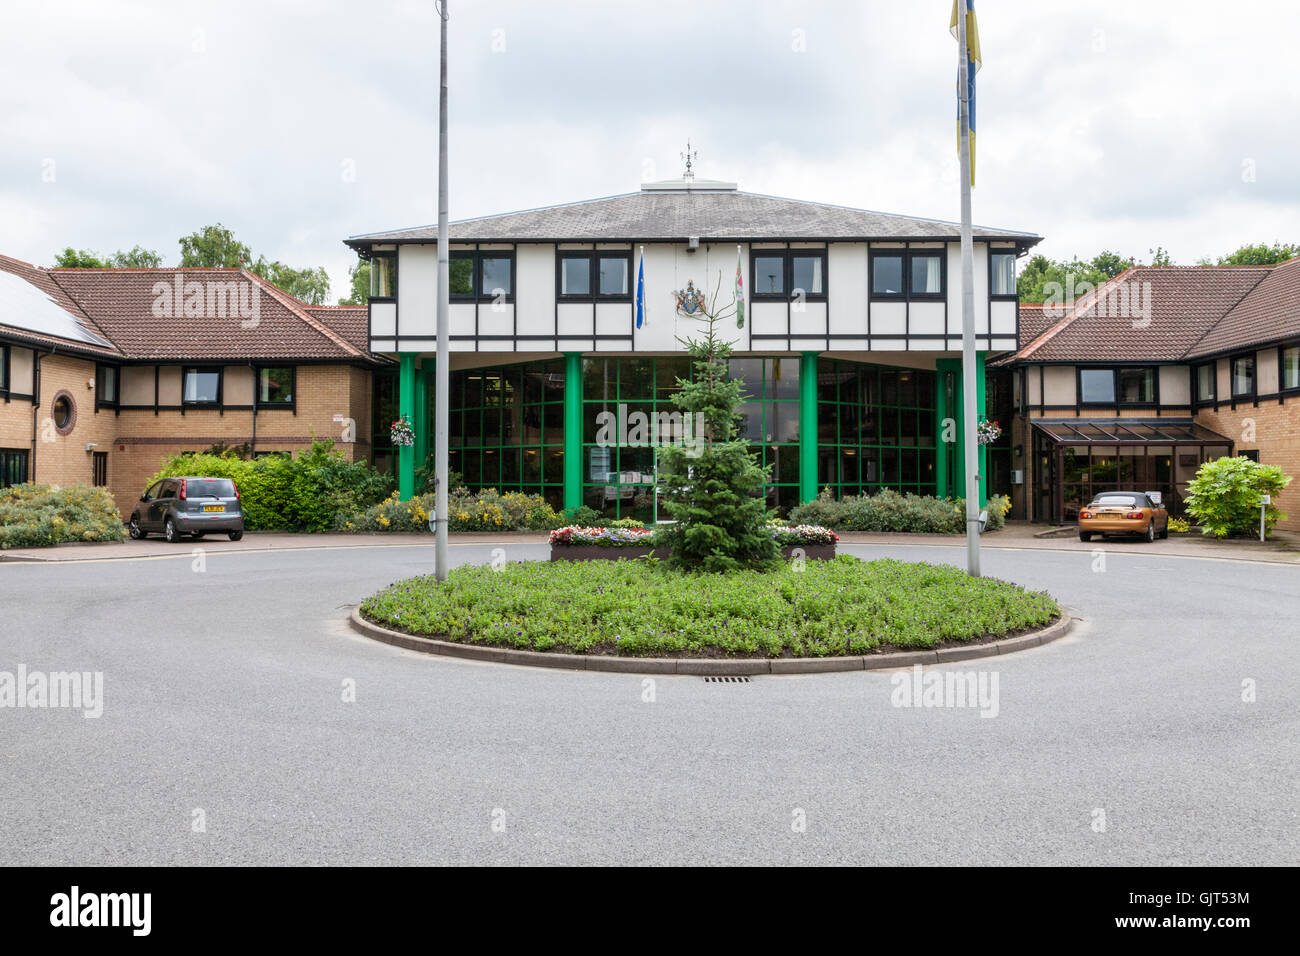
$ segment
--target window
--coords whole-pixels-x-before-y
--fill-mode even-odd
[[[1280,357],[1281,365],[1280,383],[1283,390],[1300,388],[1300,345],[1282,348]]]
[[[1249,450],[1240,450],[1237,456],[1246,458],[1254,462],[1259,463],[1260,461],[1260,453],[1258,449],[1253,449]]]
[[[1196,402],[1211,402],[1215,400],[1217,379],[1216,367],[1214,363],[1208,363],[1196,367]]]
[[[826,299],[826,252],[819,250],[757,251],[751,256],[751,297],[757,299],[770,298],[775,299],[822,300]]]
[[[990,295],[995,298],[1015,298],[1017,294],[1017,287],[1015,266],[1016,256],[1014,252],[990,251]]]
[[[946,287],[946,264],[944,252],[937,250],[919,250],[914,252],[892,252],[872,253],[870,260],[871,270],[871,295],[873,299],[923,300],[943,298]]]
[[[197,368],[191,367],[183,370],[183,405],[215,405],[219,403],[221,390],[221,370],[217,368]]]
[[[118,367],[102,365],[97,367],[97,406],[116,406],[118,402],[118,382],[119,372]]]
[[[873,297],[902,297],[904,293],[903,281],[903,254],[873,254],[871,258],[871,268],[872,276],[871,293]]]
[[[1080,404],[1115,404],[1116,400],[1115,385],[1115,373],[1113,369],[1079,369],[1079,382]]]
[[[940,254],[913,254],[910,259],[911,273],[910,293],[912,298],[938,297],[942,295],[942,260]]]
[[[75,426],[76,418],[76,407],[71,395],[64,390],[56,394],[51,406],[51,416],[57,431],[61,434],[67,435]]]
[[[375,253],[371,261],[370,284],[370,299],[384,299],[396,297],[396,253]]]
[[[449,290],[451,299],[477,301],[492,301],[502,296],[507,301],[513,301],[514,254],[506,252],[451,251],[449,265]]]
[[[785,280],[784,257],[779,255],[764,255],[755,255],[753,262],[753,274],[752,293],[753,297],[768,296],[785,296]]]
[[[0,393],[7,393],[9,389],[9,370],[10,360],[9,348],[0,344]]]
[[[561,299],[574,300],[630,300],[631,253],[625,252],[562,252],[558,261],[558,295]]]
[[[6,449],[0,448],[0,488],[24,483],[27,479],[28,463],[28,451],[24,449]]]
[[[1255,392],[1255,357],[1252,355],[1233,358],[1231,363],[1232,375],[1232,394],[1234,398],[1243,397],[1252,397]]]
[[[107,472],[108,452],[92,452],[92,463],[93,485],[96,487],[103,487],[107,485]]]
[[[294,400],[294,369],[290,367],[278,367],[274,368],[259,368],[256,402],[260,406],[292,405]]]
[[[1122,368],[1117,371],[1119,399],[1120,404],[1155,404],[1155,370],[1151,368]]]

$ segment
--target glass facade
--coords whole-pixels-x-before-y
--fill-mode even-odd
[[[564,383],[563,359],[453,371],[450,376],[449,442],[448,446],[449,470],[459,474],[470,489],[490,488],[541,495],[558,511],[563,505]],[[434,417],[430,401],[430,421]]]
[[[925,495],[936,495],[935,378],[934,371],[890,368],[840,360],[819,359],[817,388],[818,454],[818,488],[830,488],[835,496],[869,494],[885,488]]]

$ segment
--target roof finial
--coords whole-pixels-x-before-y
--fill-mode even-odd
[[[698,151],[692,151],[689,138],[686,145],[686,151],[680,154],[685,161],[685,171],[683,177],[685,181],[693,181],[694,177],[693,168],[693,160],[698,160]]]

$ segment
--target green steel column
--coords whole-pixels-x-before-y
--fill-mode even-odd
[[[947,386],[949,374],[954,371],[954,365],[959,375],[959,361],[948,359],[938,359],[936,365],[935,426],[934,425],[936,462],[936,496],[942,498],[952,494],[953,476],[950,472],[950,452],[956,433],[956,417],[949,404]],[[950,427],[946,421],[951,418],[953,423]]]
[[[582,354],[578,352],[565,352],[564,468],[564,494],[563,499],[565,510],[582,506],[582,434],[583,430],[582,407],[583,392],[582,373]]]
[[[817,352],[802,352],[800,364],[800,415],[799,446],[800,502],[805,503],[814,500],[818,494],[817,401]]]
[[[416,469],[424,468],[427,462],[429,453],[429,440],[432,432],[430,427],[428,381],[426,362],[418,361],[416,370],[414,416],[413,420],[415,433],[414,458],[414,465]],[[433,360],[429,360],[427,365],[431,366]]]
[[[399,380],[399,416],[407,419],[414,423],[416,374],[415,366],[416,356],[410,353],[402,353],[400,357]],[[398,453],[398,491],[401,500],[408,500],[413,497],[414,489],[415,450],[413,446],[400,446]]]
[[[986,417],[986,358],[987,352],[977,351],[976,356],[976,376],[977,410],[980,421]],[[980,476],[980,508],[984,507],[988,500],[988,466],[987,462],[988,454],[986,446],[980,445],[978,451],[978,472]]]

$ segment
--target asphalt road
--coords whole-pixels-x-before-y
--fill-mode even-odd
[[[998,716],[986,719],[974,708],[896,708],[889,671],[758,678],[747,684],[711,684],[698,677],[656,677],[650,702],[641,677],[489,665],[413,654],[357,637],[344,623],[347,607],[394,579],[431,570],[431,547],[209,554],[201,572],[188,557],[46,565],[0,564],[0,671],[102,671],[104,715],[94,720],[73,709],[0,709],[0,864],[838,863],[925,864],[1294,864],[1300,861],[1300,705],[1296,618],[1300,573],[1294,567],[1111,553],[1099,573],[1090,553],[985,551],[985,573],[1052,592],[1083,619],[1072,635],[1041,649],[936,668],[998,675]],[[847,548],[857,554],[961,563],[960,547]],[[456,561],[485,562],[489,547],[453,546]],[[542,546],[513,545],[508,558],[541,557]]]

